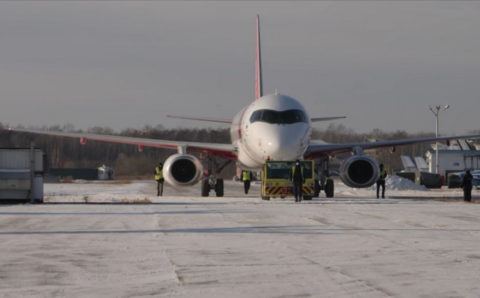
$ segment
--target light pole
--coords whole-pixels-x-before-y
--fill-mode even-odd
[[[430,111],[435,115],[436,119],[436,138],[438,138],[439,132],[439,114],[440,110],[446,111],[450,106],[448,104],[443,106],[438,105],[433,108],[431,107],[433,106],[429,106]],[[438,154],[438,141],[436,142],[435,155],[435,172],[437,175],[439,171]]]

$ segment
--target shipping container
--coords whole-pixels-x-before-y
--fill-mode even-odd
[[[43,202],[43,181],[45,156],[40,149],[28,148],[0,148],[0,201],[20,201]]]

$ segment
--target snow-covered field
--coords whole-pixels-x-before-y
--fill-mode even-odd
[[[359,190],[337,185],[335,199],[320,198],[297,204],[290,199],[262,201],[258,197],[259,186],[254,184],[248,196],[243,195],[242,184],[226,181],[225,198],[199,198],[199,186],[180,191],[166,186],[164,198],[154,197],[155,185],[152,181],[134,181],[130,183],[90,183],[79,181],[67,184],[45,184],[46,205],[0,205],[0,297],[257,297],[479,297],[480,247],[480,204],[463,203],[460,190],[414,190],[404,181],[389,180],[386,199],[375,199],[373,189]],[[479,191],[474,191],[474,197],[479,198]]]
[[[184,200],[190,197],[197,198],[200,194],[200,185],[179,189],[172,188],[165,183],[164,197],[160,199],[155,196],[156,192],[156,186],[153,181],[142,180],[136,181],[114,181],[110,182],[100,181],[86,181],[78,180],[73,183],[55,183],[45,184],[45,202],[79,202],[83,203],[88,202],[116,202],[133,203],[164,202],[166,198],[178,200],[179,195]],[[386,196],[392,198],[460,198],[464,195],[462,189],[428,189],[398,176],[388,176],[386,182]],[[260,189],[260,182],[253,182],[251,190],[248,196],[243,195],[243,184],[240,182],[226,181],[225,195],[230,201],[240,196],[244,200],[251,200],[258,201]],[[338,198],[373,198],[376,194],[376,186],[364,189],[353,189],[344,185],[339,181],[335,181],[335,196]],[[324,203],[329,202],[321,195],[319,201]],[[215,196],[213,190],[210,195]]]

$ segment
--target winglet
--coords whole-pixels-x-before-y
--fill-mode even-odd
[[[260,35],[260,33],[259,14],[257,14],[256,17],[256,42],[255,63],[255,99],[258,99],[263,96],[262,74],[261,59]]]

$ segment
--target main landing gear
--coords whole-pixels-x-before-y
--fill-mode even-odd
[[[208,197],[211,190],[214,190],[217,197],[224,197],[224,180],[221,178],[216,178],[221,172],[232,160],[227,160],[222,163],[218,163],[215,158],[208,156],[204,159],[207,164],[207,170],[204,171],[204,176],[202,180],[201,187],[201,197]]]
[[[201,195],[201,196],[206,197],[208,197],[211,190],[213,189],[215,192],[217,197],[223,197],[224,193],[224,180],[221,178],[216,179],[208,178],[204,178],[202,182]]]
[[[315,188],[314,197],[319,197],[321,190],[323,190],[324,191],[327,198],[331,198],[334,197],[334,184],[333,179],[329,178],[328,179],[324,179],[324,181],[319,180],[315,180]]]
[[[316,180],[315,187],[315,196],[318,197],[320,190],[324,190],[325,194],[327,198],[333,198],[334,196],[334,183],[333,179],[329,178],[329,157],[324,157],[319,160],[318,166],[318,170],[320,174],[320,180]]]
[[[327,198],[330,198],[334,197],[334,184],[332,179],[327,179],[326,181],[324,190]]]

